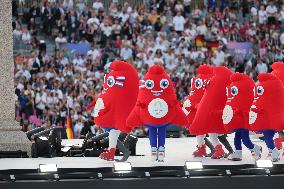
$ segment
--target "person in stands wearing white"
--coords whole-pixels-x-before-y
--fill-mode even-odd
[[[78,53],[77,56],[74,58],[72,63],[76,66],[80,67],[81,66],[83,65],[84,61],[82,57],[82,55],[81,57]]]
[[[181,34],[184,30],[185,19],[181,14],[181,12],[177,12],[177,15],[173,18],[173,22],[174,30],[179,33]]]
[[[38,88],[38,91],[36,95],[35,101],[36,107],[37,116],[40,118],[44,117],[43,116],[43,113],[46,107],[46,94],[41,87],[39,90]]]
[[[267,65],[261,60],[259,60],[255,69],[256,69],[257,74],[266,73],[267,73],[268,69]]]
[[[133,52],[131,48],[130,49],[128,45],[126,45],[121,49],[120,56],[125,60],[127,60],[132,59],[133,55]]]
[[[164,65],[164,62],[162,53],[161,49],[157,49],[155,55],[153,62],[154,60],[154,64],[157,64]]]
[[[74,128],[74,138],[76,139],[80,139],[81,131],[84,126],[83,122],[82,118],[83,119],[80,115],[78,118],[78,120],[75,125]]]
[[[268,24],[275,24],[277,12],[278,11],[276,6],[273,1],[269,1],[269,5],[266,7],[266,11],[268,19]]]
[[[100,1],[102,0],[96,0],[93,4],[93,9],[98,9],[96,10],[100,9],[103,9],[104,7],[102,2]]]
[[[56,48],[58,48],[59,49],[63,43],[64,44],[68,42],[67,41],[66,36],[65,38],[61,32],[58,34],[60,35],[55,38]]]
[[[31,36],[29,32],[25,27],[23,30],[22,36],[22,40],[24,43],[25,44],[30,44],[31,42]]]

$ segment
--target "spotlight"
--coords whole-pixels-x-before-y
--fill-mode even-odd
[[[262,168],[269,168],[273,167],[273,164],[271,160],[257,160],[256,163],[257,167]]]
[[[203,169],[203,167],[202,162],[196,161],[186,161],[185,164],[186,169],[189,170],[199,169]]]
[[[42,173],[44,173],[57,172],[57,165],[55,164],[40,164],[39,167],[39,171]]]
[[[114,171],[118,172],[119,171],[131,171],[132,169],[131,163],[129,162],[115,162],[114,165]]]

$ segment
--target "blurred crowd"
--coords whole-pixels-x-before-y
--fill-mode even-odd
[[[102,88],[103,76],[111,61],[117,59],[124,59],[136,67],[141,78],[150,65],[157,64],[163,65],[173,81],[175,85],[177,97],[182,101],[190,92],[190,80],[195,74],[196,69],[200,64],[225,65],[233,71],[244,72],[256,80],[256,76],[261,73],[270,71],[270,64],[276,61],[283,61],[284,57],[284,3],[280,0],[205,0],[198,4],[193,4],[192,0],[147,0],[139,5],[133,6],[129,3],[121,4],[114,0],[106,7],[103,0],[94,0],[91,6],[84,0],[43,0],[40,4],[34,3],[27,12],[24,22],[14,9],[13,35],[15,39],[24,44],[30,50],[27,54],[20,50],[14,55],[15,79],[16,119],[21,122],[24,130],[28,130],[38,125],[44,124],[48,126],[65,127],[66,116],[71,115],[75,137],[79,139],[81,130],[89,130],[94,133],[102,131],[93,124],[91,112],[85,110],[86,106],[98,96]],[[242,60],[226,47],[230,41],[241,42],[251,42],[253,45],[249,52]],[[84,43],[91,45],[91,49],[84,55],[68,50],[63,46],[67,43],[79,44]],[[208,40],[219,41],[218,49],[212,51],[209,47],[196,45],[196,36],[201,36]],[[45,43],[41,40],[42,36],[51,38],[55,44],[55,48],[51,53],[47,53]],[[139,135],[144,135],[146,130],[141,129],[133,131]],[[40,24],[36,24],[36,20],[40,20]]]

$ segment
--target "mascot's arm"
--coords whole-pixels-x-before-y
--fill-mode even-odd
[[[189,125],[188,120],[186,115],[182,109],[180,105],[181,104],[176,104],[176,114],[174,120],[173,119],[172,124],[179,126],[181,126],[188,127]]]
[[[138,101],[136,105],[129,115],[126,122],[126,126],[129,128],[137,127],[142,126],[143,126],[143,123],[140,118],[140,111],[141,113],[140,109],[142,109],[141,104],[140,106]]]
[[[89,104],[86,108],[86,111],[88,111],[95,106],[96,102],[96,100],[95,100]]]
[[[145,109],[147,106],[145,102],[141,101],[137,101],[136,106],[137,107],[143,109]]]
[[[254,108],[253,108],[250,110],[259,114],[263,114],[265,112],[264,109]]]
[[[235,115],[240,116],[246,116],[250,113],[249,112],[242,110],[236,109],[238,108],[233,108],[233,111]]]
[[[98,115],[101,116],[105,115],[106,113],[110,111],[111,107],[110,106],[106,106],[105,108],[99,111]]]

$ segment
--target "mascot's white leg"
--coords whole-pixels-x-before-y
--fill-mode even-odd
[[[223,149],[221,144],[220,143],[218,139],[218,134],[214,133],[209,133],[209,138],[212,143],[214,147],[214,154],[210,157],[213,159],[219,159],[225,156],[225,153]]]
[[[116,148],[117,143],[119,135],[120,135],[121,131],[113,129],[109,132],[109,147],[107,151],[100,154],[100,158],[103,159],[107,160],[108,161],[114,161],[114,159]]]
[[[197,150],[193,152],[193,156],[196,157],[205,157],[206,155],[206,147],[204,137],[205,139],[205,135],[197,135],[196,138],[198,144],[197,146]]]
[[[119,135],[120,135],[121,131],[113,129],[109,132],[109,149],[112,148],[116,148]]]

